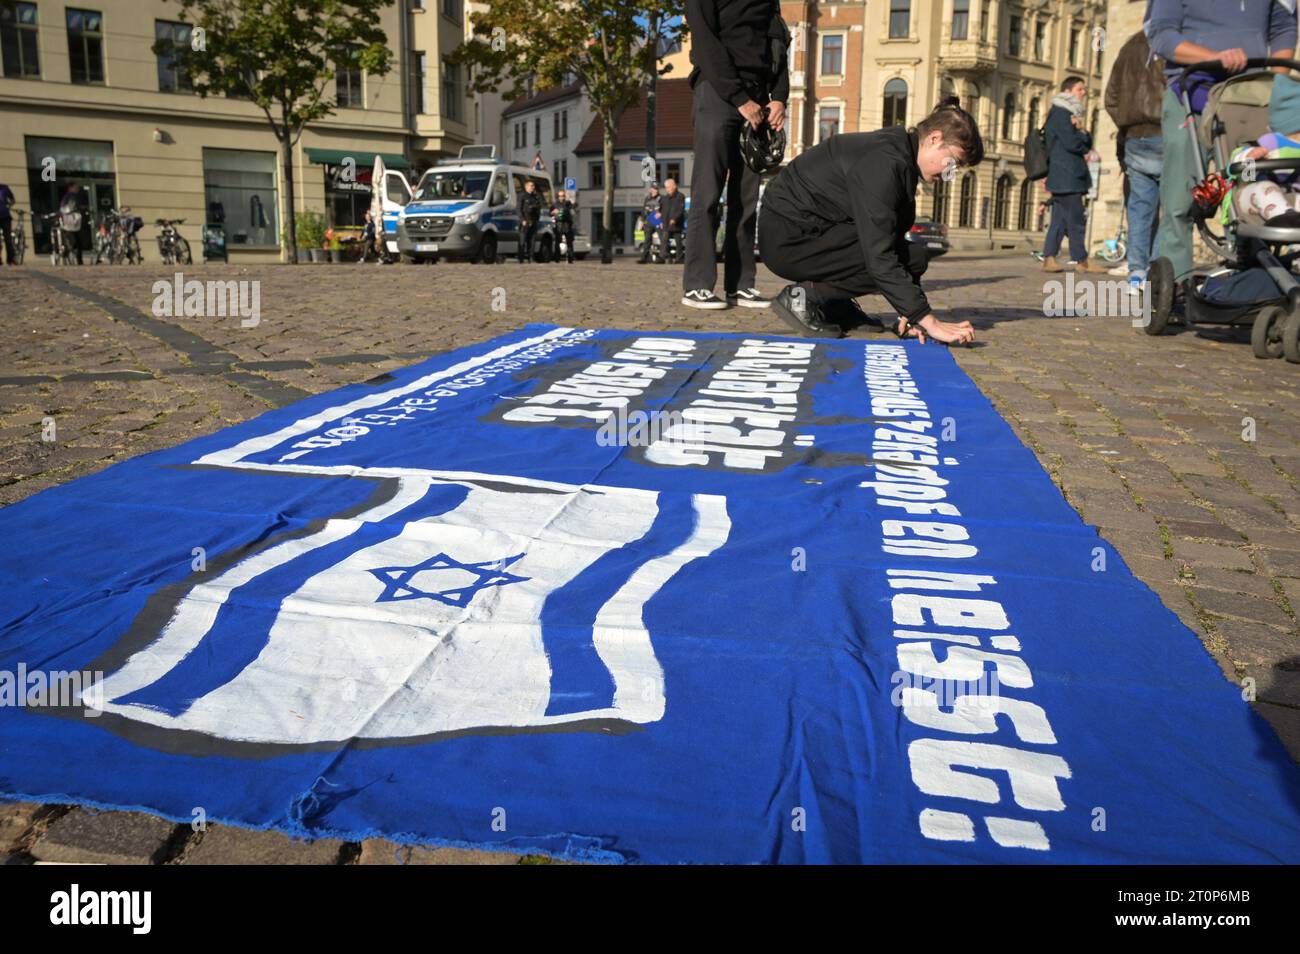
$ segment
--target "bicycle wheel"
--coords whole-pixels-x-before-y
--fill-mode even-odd
[[[25,257],[26,243],[26,236],[24,231],[19,231],[15,237],[15,260],[20,266],[23,262]]]
[[[192,264],[192,258],[190,246],[186,239],[179,235],[175,238],[173,248],[175,255],[175,262],[178,264],[183,264],[187,265]]]

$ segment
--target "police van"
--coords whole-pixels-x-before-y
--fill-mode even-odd
[[[463,146],[457,158],[440,160],[422,176],[395,219],[395,231],[385,235],[391,249],[410,261],[435,261],[441,258],[493,263],[502,255],[517,256],[520,238],[518,199],[530,179],[542,198],[542,213],[532,248],[537,261],[551,261],[558,251],[554,224],[550,213],[555,197],[549,173],[499,159],[494,145]],[[582,256],[591,249],[586,237],[575,237],[575,254]]]

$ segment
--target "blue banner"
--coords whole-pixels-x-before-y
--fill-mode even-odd
[[[600,862],[1300,862],[1300,769],[1199,643],[1067,504],[1037,462],[941,346],[595,330],[533,325],[59,486],[0,511],[0,793],[17,798],[127,808],[303,835],[497,847]]]

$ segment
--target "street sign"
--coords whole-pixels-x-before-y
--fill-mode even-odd
[[[572,177],[567,177],[564,182],[564,188],[568,191],[574,191],[577,189],[576,178]]]

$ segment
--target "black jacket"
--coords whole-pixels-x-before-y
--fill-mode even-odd
[[[915,221],[915,194],[921,174],[917,162],[917,137],[900,126],[891,126],[874,132],[837,134],[795,158],[768,184],[763,197],[762,215],[775,214],[819,236],[835,224],[850,223],[855,227],[864,258],[864,270],[897,313],[913,321],[932,311],[918,280],[906,268],[909,253],[905,236]]]
[[[666,192],[660,195],[660,214],[664,229],[679,230],[683,227],[686,214],[685,196],[680,190],[674,195],[670,195]]]
[[[662,192],[658,195],[653,195],[647,194],[643,202],[642,215],[648,226],[651,213],[661,211],[663,196]]]
[[[575,219],[573,202],[567,199],[556,203],[552,210],[552,214],[558,229],[562,231],[573,231]]]
[[[689,78],[691,89],[703,77],[725,101],[737,107],[766,91],[774,101],[786,102],[789,92],[788,61],[789,31],[781,17],[779,0],[686,0],[686,17],[691,37],[691,62],[694,67]]]
[[[518,211],[521,221],[521,226],[536,226],[541,216],[542,206],[542,199],[540,194],[535,191],[531,193],[524,191],[519,194],[518,205]]]
[[[1045,126],[1045,137],[1048,154],[1048,173],[1044,186],[1053,194],[1087,193],[1091,188],[1091,177],[1084,157],[1092,148],[1091,137],[1087,131],[1076,128],[1071,121],[1071,113],[1060,106],[1054,106],[1050,109]]]

